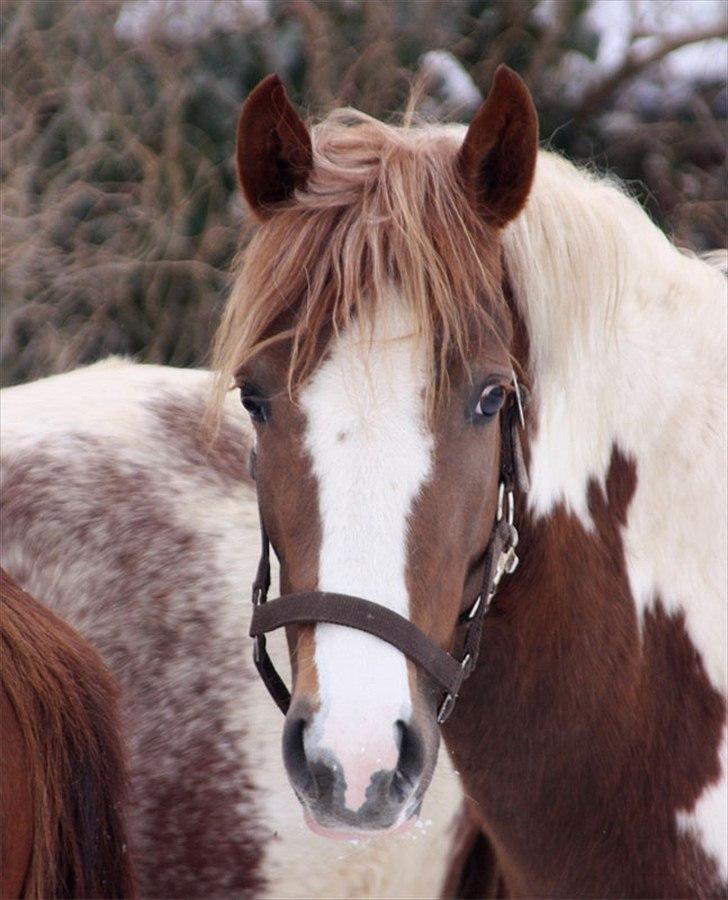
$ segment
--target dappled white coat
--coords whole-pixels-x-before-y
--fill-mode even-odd
[[[325,840],[307,830],[280,757],[283,718],[251,666],[249,641],[250,589],[259,552],[258,513],[252,485],[233,481],[220,472],[236,464],[229,458],[218,468],[205,462],[203,446],[194,442],[211,376],[207,372],[139,365],[119,360],[109,361],[2,392],[3,489],[6,495],[2,564],[35,595],[60,611],[96,645],[122,681],[135,801],[130,827],[144,896],[152,895],[160,870],[167,866],[181,896],[195,878],[195,895],[223,895],[230,889],[219,866],[184,859],[170,849],[171,842],[185,840],[189,804],[176,808],[172,799],[166,818],[154,807],[190,775],[189,765],[201,767],[200,779],[221,779],[213,802],[232,807],[223,824],[245,831],[262,846],[261,886],[255,897],[433,897],[439,894],[448,860],[453,820],[462,795],[444,749],[417,828],[408,834],[355,842]],[[251,428],[237,398],[231,398],[224,417],[240,439],[240,469],[246,468]],[[232,765],[206,768],[204,758],[195,759],[204,740],[220,741]],[[131,565],[148,581],[130,596],[123,567]],[[288,653],[281,635],[275,635],[272,654],[283,671],[288,671]],[[171,431],[161,424],[170,407],[180,415]],[[214,835],[214,807],[201,819],[200,841],[209,818]],[[145,532],[140,548],[132,531],[145,531],[145,521],[160,533]],[[18,482],[34,509],[23,511]],[[96,534],[72,534],[89,522]],[[21,517],[34,525],[17,530]],[[179,543],[178,531],[195,539]],[[169,547],[162,533],[170,526]],[[251,789],[240,793],[243,780]]]

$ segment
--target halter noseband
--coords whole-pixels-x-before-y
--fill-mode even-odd
[[[462,645],[460,659],[439,647],[409,620],[384,606],[368,600],[338,593],[319,591],[293,593],[268,601],[267,596],[271,581],[270,562],[270,541],[261,515],[262,551],[252,589],[253,612],[249,634],[255,640],[253,656],[256,667],[267,689],[283,713],[288,711],[291,695],[275,668],[266,648],[266,634],[281,627],[293,624],[327,623],[345,626],[369,633],[394,646],[426,672],[446,691],[438,709],[437,722],[443,724],[451,713],[463,682],[472,672],[478,657],[483,621],[503,576],[514,571],[519,561],[516,551],[519,536],[514,523],[514,490],[528,491],[528,480],[520,443],[519,428],[524,426],[523,409],[526,397],[525,389],[514,378],[515,399],[505,411],[502,430],[502,449],[496,520],[485,550],[481,588],[474,601],[458,618],[454,643]]]

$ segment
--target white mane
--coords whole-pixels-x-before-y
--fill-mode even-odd
[[[518,302],[528,326],[533,381],[538,399],[538,432],[534,450],[531,503],[535,511],[544,514],[560,500],[589,523],[585,488],[590,477],[603,482],[614,444],[638,462],[638,497],[655,481],[648,524],[652,539],[648,556],[652,561],[666,555],[684,571],[664,580],[644,569],[651,563],[636,552],[632,563],[640,560],[639,573],[633,570],[636,602],[647,606],[657,593],[681,593],[689,611],[691,596],[704,615],[710,602],[725,616],[725,579],[720,576],[722,533],[725,517],[725,461],[726,281],[716,267],[675,248],[635,202],[610,182],[599,179],[552,154],[541,153],[533,192],[524,212],[505,233],[506,259]],[[725,684],[725,653],[716,656],[714,649],[704,654],[716,680]],[[666,493],[670,496],[670,515],[657,512]],[[715,648],[716,630],[710,629],[708,646]],[[708,548],[716,548],[710,565],[705,565]]]

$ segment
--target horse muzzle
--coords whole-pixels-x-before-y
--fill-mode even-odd
[[[306,820],[312,830],[329,837],[358,836],[365,833],[401,830],[416,819],[423,795],[429,783],[437,753],[438,733],[433,727],[432,740],[426,740],[416,723],[394,722],[390,737],[370,735],[331,746],[320,741],[321,727],[310,704],[303,698],[294,700],[287,716],[283,734],[283,758],[288,775],[295,792],[303,806]]]

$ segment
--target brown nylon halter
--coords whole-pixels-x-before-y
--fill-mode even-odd
[[[408,619],[377,603],[348,595],[319,591],[293,593],[268,601],[267,596],[271,581],[270,562],[270,542],[261,516],[262,551],[252,591],[253,612],[249,633],[255,640],[253,657],[257,669],[270,694],[284,714],[289,710],[291,694],[275,668],[266,648],[266,633],[293,624],[327,623],[345,626],[369,633],[394,646],[421,668],[444,689],[445,694],[438,710],[437,722],[442,724],[451,713],[463,682],[473,670],[478,657],[483,621],[503,575],[512,573],[519,562],[515,552],[518,534],[514,524],[514,490],[528,491],[528,481],[519,436],[519,426],[523,426],[523,407],[526,395],[525,389],[514,379],[515,399],[505,411],[503,419],[500,477],[496,520],[484,553],[483,577],[480,590],[474,602],[459,616],[453,642],[461,645],[462,655],[460,659],[439,647]]]

